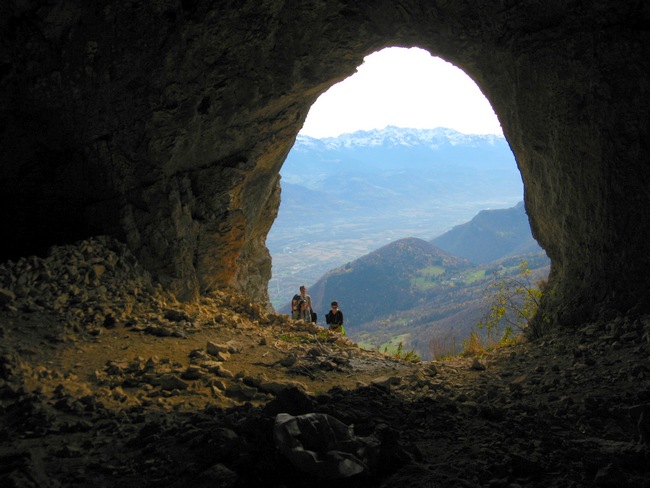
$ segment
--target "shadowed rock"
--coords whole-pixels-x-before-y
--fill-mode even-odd
[[[295,5],[273,0],[240,4],[199,2],[129,3],[106,0],[100,6],[62,2],[5,2],[0,9],[0,92],[1,218],[9,233],[2,259],[42,253],[50,246],[104,233],[125,241],[153,277],[182,299],[229,285],[268,306],[267,283],[271,275],[270,257],[264,243],[280,202],[279,170],[314,100],[330,86],[352,74],[365,56],[386,46],[418,46],[459,66],[477,82],[497,113],[521,171],[533,234],[554,262],[543,310],[566,325],[613,309],[636,312],[650,310],[647,297],[650,231],[647,159],[649,145],[647,75],[650,61],[647,28],[650,12],[643,2],[488,2],[383,2],[379,4],[328,0]]]

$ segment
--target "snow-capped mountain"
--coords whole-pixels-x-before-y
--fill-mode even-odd
[[[293,151],[301,152],[319,150],[338,150],[343,149],[380,147],[389,148],[398,146],[411,147],[424,147],[432,149],[437,149],[445,145],[474,147],[487,144],[492,145],[505,142],[505,137],[489,134],[485,135],[471,134],[464,134],[449,128],[422,129],[404,128],[391,126],[385,128],[366,131],[358,131],[334,137],[316,138],[299,134],[294,145]]]

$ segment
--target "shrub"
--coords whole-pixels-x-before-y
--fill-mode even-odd
[[[529,333],[537,336],[538,331],[530,329],[531,322],[538,312],[540,302],[543,292],[543,282],[533,283],[531,272],[526,261],[522,261],[519,265],[519,273],[515,276],[501,276],[495,271],[493,280],[487,285],[485,298],[488,302],[488,308],[482,320],[477,323],[477,327],[486,331],[486,338],[488,342],[500,343],[505,342],[522,333]]]
[[[432,359],[437,360],[441,360],[458,355],[461,350],[460,344],[457,337],[451,333],[447,333],[447,334],[434,337],[429,341],[428,346]]]
[[[403,341],[398,344],[397,350],[392,356],[398,359],[410,362],[419,362],[421,357],[417,354],[414,349],[407,352],[404,351],[403,346]],[[388,352],[387,346],[384,350],[385,353],[389,353]]]

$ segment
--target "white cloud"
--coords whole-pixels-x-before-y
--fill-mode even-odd
[[[464,133],[491,134],[503,134],[500,125],[489,103],[477,86],[462,70],[422,49],[388,48],[367,56],[355,74],[333,86],[318,99],[311,108],[301,134],[317,137],[327,137],[360,130],[383,128],[389,125],[413,128],[425,128],[448,127]]]

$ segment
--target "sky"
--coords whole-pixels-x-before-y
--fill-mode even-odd
[[[367,56],[355,74],[335,85],[321,95],[311,108],[300,134],[317,138],[331,137],[360,130],[380,129],[389,125],[411,128],[430,128],[445,127],[469,134],[503,134],[493,109],[476,84],[459,68],[418,48],[388,48]]]

